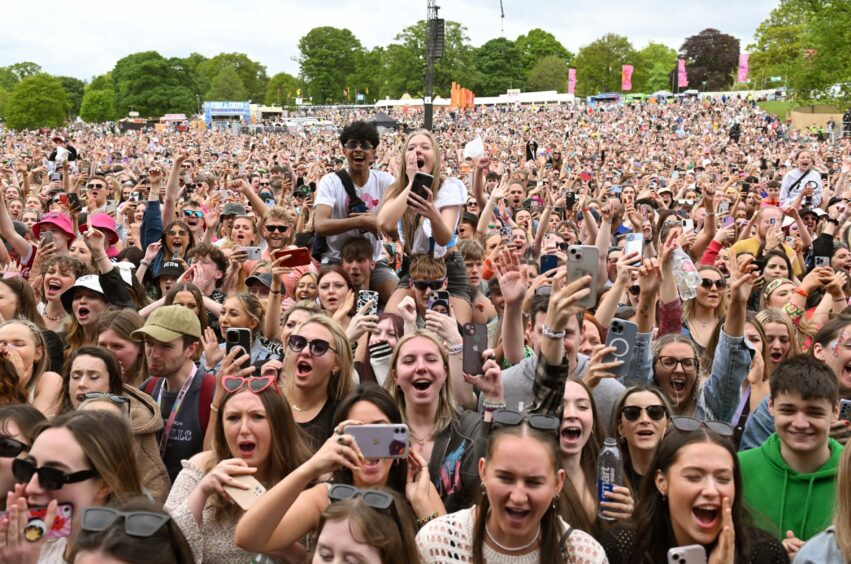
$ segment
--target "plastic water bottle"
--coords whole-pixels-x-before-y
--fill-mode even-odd
[[[604,439],[604,445],[599,454],[597,465],[597,477],[598,517],[604,520],[614,520],[603,514],[603,507],[598,503],[606,500],[603,493],[612,491],[615,486],[621,486],[624,484],[623,467],[623,458],[621,453],[614,438],[609,437]]]
[[[673,253],[673,260],[674,276],[681,300],[686,300],[696,298],[696,288],[701,283],[701,279],[691,258],[678,246]]]

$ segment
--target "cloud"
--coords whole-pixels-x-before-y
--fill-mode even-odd
[[[368,2],[329,0],[306,2],[256,0],[250,3],[220,0],[149,0],[140,4],[98,2],[83,0],[68,5],[35,1],[4,4],[4,33],[0,35],[0,67],[27,60],[38,63],[51,74],[76,76],[85,80],[111,70],[117,60],[133,52],[155,50],[166,56],[186,56],[194,51],[210,57],[222,52],[241,52],[265,65],[270,75],[283,71],[298,74],[298,40],[312,28],[321,26],[348,27],[367,48],[390,43],[403,28],[427,17],[425,0],[372,0]],[[439,16],[465,24],[473,46],[500,36],[503,23],[505,36],[511,40],[537,26],[552,33],[572,52],[609,32],[627,36],[638,49],[652,40],[678,49],[685,38],[710,26],[740,38],[743,48],[752,41],[753,31],[777,4],[777,0],[660,0],[595,2],[588,0],[539,0],[533,3],[519,0],[503,0],[505,19],[501,22],[499,0],[454,0],[444,3]]]

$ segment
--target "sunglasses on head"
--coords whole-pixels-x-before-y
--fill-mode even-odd
[[[8,437],[2,437],[0,440],[0,458],[16,458],[21,452],[28,451],[30,447],[24,443]]]
[[[719,435],[726,437],[732,437],[734,433],[733,427],[728,423],[721,421],[702,421],[693,417],[681,416],[676,416],[671,418],[671,423],[678,431],[689,432],[695,431],[702,426]]]
[[[65,484],[70,484],[82,482],[98,476],[97,471],[93,469],[84,470],[67,474],[57,468],[49,467],[45,466],[38,468],[29,460],[19,459],[15,459],[12,463],[12,473],[17,483],[22,484],[26,484],[30,482],[33,476],[37,474],[39,482],[42,488],[49,491],[58,490],[63,488]]]
[[[352,485],[344,484],[335,484],[330,487],[328,494],[329,498],[333,502],[359,497],[369,506],[375,509],[384,511],[393,507],[394,499],[392,495],[378,490],[368,489],[362,489]]]
[[[368,142],[364,141],[348,141],[343,147],[348,150],[353,150],[360,149],[366,151],[372,150],[374,148],[372,144]]]
[[[168,514],[143,511],[122,512],[108,507],[89,507],[82,510],[81,527],[83,531],[96,533],[105,531],[119,519],[124,519],[124,530],[127,535],[137,537],[146,538],[151,536],[161,529],[171,518]]]
[[[503,426],[516,426],[521,424],[525,421],[529,426],[537,430],[544,431],[557,431],[561,423],[559,419],[555,417],[546,415],[525,415],[518,411],[506,409],[500,409],[493,412],[491,424]]]
[[[94,399],[98,400],[102,399],[127,410],[128,414],[130,411],[130,401],[128,397],[104,392],[88,392],[84,395],[86,400],[90,400]]]
[[[277,231],[281,233],[285,233],[288,229],[288,226],[284,225],[267,225],[266,228],[270,233],[276,232]]]
[[[184,209],[183,214],[188,217],[192,217],[203,218],[203,213],[202,211],[192,210],[185,210]]]
[[[439,280],[412,280],[411,282],[416,289],[421,291],[432,290],[439,290],[443,286],[444,278]]]
[[[302,336],[298,335],[290,335],[287,344],[291,351],[295,353],[300,353],[307,347],[309,347],[309,353],[313,356],[322,356],[329,350],[336,352],[336,350],[330,346],[329,342],[322,339],[317,339],[309,340]]]
[[[247,389],[255,394],[259,394],[271,386],[275,386],[277,390],[277,379],[275,375],[266,375],[268,376],[252,377],[226,376],[222,378],[222,387],[229,393],[234,393],[243,389]]]
[[[703,288],[708,290],[712,288],[713,285],[720,289],[724,289],[727,284],[726,279],[722,278],[717,280],[713,280],[708,278],[701,278],[701,285]]]
[[[629,421],[637,421],[640,417],[642,412],[646,411],[649,418],[654,421],[659,421],[667,416],[667,409],[662,405],[650,405],[645,408],[638,406],[626,406],[622,408],[621,412],[625,419]]]

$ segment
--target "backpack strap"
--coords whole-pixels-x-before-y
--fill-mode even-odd
[[[142,391],[150,396],[153,396],[153,393],[160,379],[159,377],[150,377],[147,382],[142,389]]]
[[[202,435],[205,437],[211,413],[211,404],[215,390],[216,380],[215,376],[206,372],[203,377],[200,394],[199,417],[202,430]]]
[[[349,210],[364,203],[357,195],[353,180],[345,169],[341,169],[334,172],[339,178],[349,198]]]

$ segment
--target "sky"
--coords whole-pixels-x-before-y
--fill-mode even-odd
[[[232,0],[147,0],[131,7],[132,3],[79,0],[70,4],[34,0],[27,2],[3,2],[3,32],[0,36],[0,67],[23,61],[38,62],[47,73],[77,77],[86,81],[112,69],[117,60],[134,52],[154,50],[169,58],[197,52],[210,57],[222,52],[241,52],[266,66],[269,77],[281,71],[298,75],[298,40],[316,26],[348,27],[366,48],[389,44],[402,29],[426,17],[427,0],[372,0],[368,2],[321,0],[302,2],[266,0],[239,2]],[[501,35],[513,40],[536,26],[550,32],[572,52],[609,32],[627,36],[637,50],[654,40],[678,50],[685,38],[711,26],[740,39],[743,50],[752,40],[754,31],[780,0],[536,0],[502,0],[505,16],[501,23],[500,0],[443,0],[439,16],[464,24],[474,47]]]

